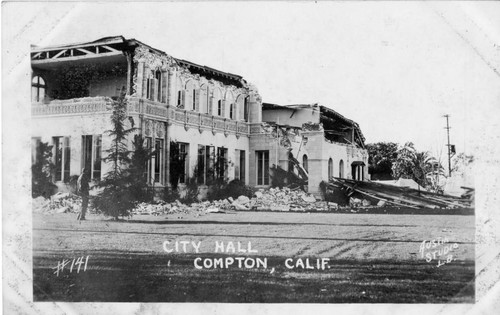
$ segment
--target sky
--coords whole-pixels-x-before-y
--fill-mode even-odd
[[[500,3],[496,2],[338,2],[284,2],[243,2],[95,3],[4,3],[2,13],[2,40],[5,72],[22,76],[24,72],[17,67],[27,59],[30,44],[41,46],[90,41],[107,36],[122,35],[127,38],[135,38],[176,57],[242,76],[258,88],[264,102],[279,104],[320,103],[359,123],[367,143],[386,141],[399,143],[414,142],[418,150],[427,150],[437,157],[445,159],[446,150],[445,113],[450,115],[450,137],[458,152],[474,154],[492,129],[487,126],[497,127],[500,108]]]

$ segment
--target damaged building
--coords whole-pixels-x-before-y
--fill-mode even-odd
[[[270,136],[263,133],[252,135],[251,140],[251,146],[255,151],[266,150],[270,153],[270,161],[287,172],[294,172],[300,176],[301,169],[307,173],[307,182],[308,192],[319,194],[319,183],[333,177],[348,178],[362,181],[368,178],[368,172],[367,168],[368,154],[364,144],[365,139],[358,124],[327,107],[316,104],[298,104],[281,106],[276,104],[262,103],[262,117],[263,125],[262,129],[267,131]],[[274,137],[274,143],[268,139]]]
[[[317,105],[297,105],[281,106],[263,103],[256,87],[249,83],[241,76],[176,58],[136,40],[118,36],[104,38],[91,42],[45,47],[31,47],[32,84],[32,163],[36,158],[36,149],[41,141],[52,145],[53,179],[60,189],[65,189],[71,178],[87,167],[94,182],[103,178],[110,166],[103,160],[112,138],[105,132],[111,129],[110,117],[113,103],[122,93],[126,94],[128,110],[127,127],[135,127],[144,138],[147,146],[156,152],[148,165],[145,180],[157,189],[170,185],[170,145],[174,144],[183,157],[179,182],[181,186],[194,176],[201,186],[216,178],[239,179],[249,186],[264,187],[271,185],[271,168],[274,164],[288,170],[291,159],[299,162],[298,171],[308,177],[308,191],[319,192],[318,183],[332,176],[365,180],[368,154],[364,148],[364,139],[358,124],[325,107]]]

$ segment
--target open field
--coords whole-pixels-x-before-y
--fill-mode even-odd
[[[425,215],[241,212],[222,214],[214,213],[201,216],[135,216],[128,221],[115,222],[100,216],[90,215],[88,220],[80,223],[70,214],[43,215],[34,213],[33,226],[33,243],[34,301],[41,301],[227,302],[375,303],[380,302],[405,303],[474,303],[474,215]],[[449,253],[453,259],[446,263],[447,254],[428,262],[420,254],[421,242],[439,238],[446,238],[450,243],[423,251],[428,253],[448,245],[457,244]],[[237,261],[225,268],[204,268],[202,261],[222,258],[224,262],[239,257],[266,260],[266,266],[239,269]],[[214,252],[216,242],[232,243],[247,250],[250,241],[253,253]],[[191,245],[176,252],[174,246],[176,241],[195,242],[199,252]],[[297,267],[299,257],[303,263],[309,257],[312,269]],[[325,269],[318,269],[317,259],[329,258]],[[69,263],[57,274],[57,265],[66,259]],[[195,258],[199,264],[203,269],[195,268]],[[81,271],[76,271],[79,256]],[[166,249],[175,251],[168,253],[163,249],[167,240]]]

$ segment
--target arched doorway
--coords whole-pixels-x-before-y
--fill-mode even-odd
[[[306,172],[310,172],[308,170],[308,158],[306,154],[304,154],[303,157],[303,167]]]
[[[340,178],[344,178],[344,164],[343,160],[340,160],[339,165],[339,176]]]

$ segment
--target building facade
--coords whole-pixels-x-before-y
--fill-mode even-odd
[[[279,117],[278,125],[285,120],[285,111],[294,110],[289,106],[275,111],[263,105],[258,90],[239,76],[176,58],[134,39],[127,39],[120,36],[104,38],[92,42],[50,47],[32,47],[31,55],[32,77],[32,131],[33,153],[40,142],[47,142],[53,146],[54,182],[63,190],[72,176],[78,175],[84,167],[89,170],[93,181],[101,180],[109,169],[109,164],[102,162],[112,138],[105,132],[111,129],[110,117],[113,103],[123,92],[126,96],[128,111],[127,127],[136,127],[136,133],[143,136],[147,146],[156,152],[148,165],[145,180],[156,187],[169,186],[171,143],[184,158],[179,181],[181,185],[193,176],[202,186],[214,178],[239,179],[249,186],[270,186],[268,167],[273,164],[286,164],[289,147],[275,147],[274,133],[265,122]],[[328,157],[345,163],[347,172],[338,174],[346,177],[350,174],[347,166],[355,161],[364,162],[363,152],[356,143],[343,143],[329,140],[325,131],[302,130],[302,124],[311,121],[320,126],[322,114],[318,112],[314,119],[307,120],[303,109],[289,124],[295,124],[296,139],[308,139],[307,143],[294,140],[295,155],[306,154],[309,165],[329,163]],[[316,192],[319,183],[316,179],[316,167],[310,167],[310,192]],[[364,174],[357,179],[365,179]]]
[[[301,163],[308,175],[308,191],[315,194],[319,194],[319,183],[333,177],[348,178],[362,181],[368,179],[368,153],[364,144],[365,139],[357,123],[324,106],[316,104],[301,104],[281,106],[275,104],[263,103],[262,119],[263,123],[272,124],[272,130],[280,130],[275,133],[274,150],[270,149],[272,162],[284,169],[291,172],[290,154]],[[251,136],[251,147],[255,150],[264,150],[268,136],[264,133],[258,133]]]

